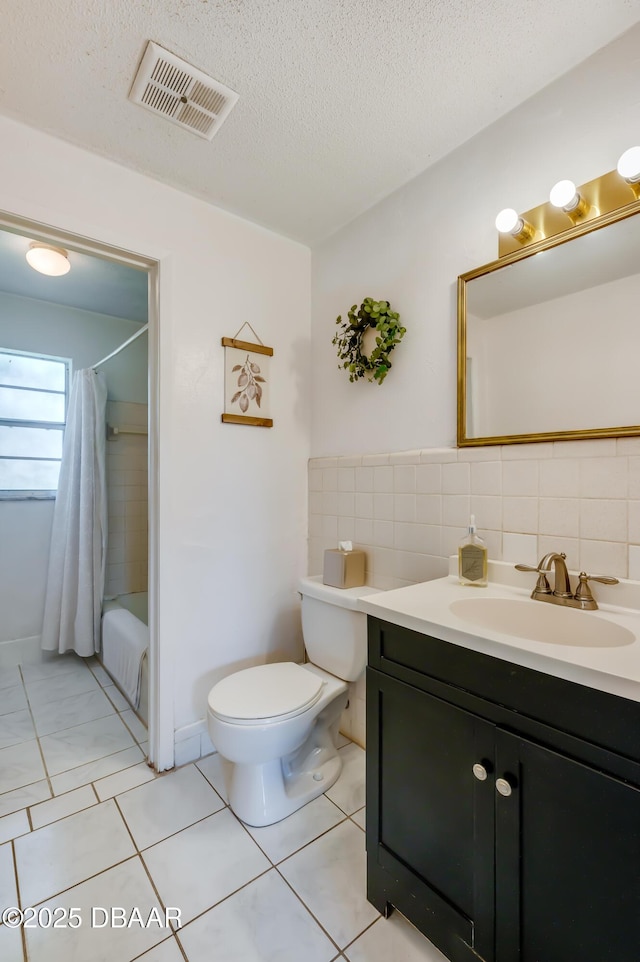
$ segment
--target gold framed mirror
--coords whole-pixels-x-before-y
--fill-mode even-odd
[[[640,434],[640,216],[640,200],[634,200],[619,209],[578,224],[458,277],[458,447],[564,439],[599,438]]]

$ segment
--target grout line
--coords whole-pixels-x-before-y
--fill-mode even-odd
[[[54,797],[53,787],[46,763],[40,739],[37,730],[34,716],[29,695],[22,671],[22,666],[19,666],[20,673],[27,703],[33,725],[35,738],[43,767],[44,775],[48,785],[51,797]],[[31,820],[28,814],[28,821],[31,828]],[[37,782],[43,779],[36,779]],[[34,784],[32,782],[28,784]]]
[[[13,860],[16,891],[17,896],[16,901],[18,906],[22,907],[22,903],[20,891],[20,885],[18,876],[17,859],[15,849],[14,840],[11,840],[10,843]],[[23,956],[24,960],[28,959],[26,937],[26,931],[23,925],[21,927],[21,937]]]

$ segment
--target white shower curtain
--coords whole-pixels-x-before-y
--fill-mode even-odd
[[[86,658],[99,650],[101,606],[104,588],[107,524],[105,465],[105,422],[107,391],[104,375],[92,369],[82,369],[74,375],[67,418],[58,490],[54,512],[41,646],[43,650],[63,652],[72,650]]]

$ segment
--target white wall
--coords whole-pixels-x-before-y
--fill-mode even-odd
[[[306,462],[309,451],[309,250],[134,172],[7,119],[0,119],[0,208],[160,260],[159,385],[159,632],[167,642],[164,668],[174,680],[175,728],[205,718],[207,689],[224,670],[301,653],[296,579],[306,568]],[[244,321],[250,321],[264,342],[274,347],[272,396],[273,430],[222,424],[223,384],[222,336],[233,336]]]
[[[0,642],[37,636],[41,634],[53,507],[54,501],[0,501],[0,612]],[[0,292],[0,348],[19,350],[71,358],[73,371],[88,366],[105,356],[134,333],[140,325],[131,321],[30,298]],[[146,344],[142,344],[136,353],[124,352],[111,362],[107,373],[110,397],[121,398],[123,394],[147,404],[147,373]]]
[[[621,151],[638,141],[640,110],[635,81],[640,34],[639,25],[486,130],[313,250],[313,342],[312,453],[316,456],[397,451],[455,444],[456,430],[456,276],[497,258],[497,237],[493,222],[497,211],[508,205],[524,211],[546,201],[550,187],[559,179],[570,176],[578,185],[614,168]],[[338,364],[332,341],[336,316],[366,296],[388,299],[400,313],[408,333],[392,355],[393,368],[382,386],[365,382],[350,383]],[[429,123],[426,117],[416,119],[416,123]]]

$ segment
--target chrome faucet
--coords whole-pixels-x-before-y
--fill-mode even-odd
[[[523,564],[516,564],[515,568],[520,571],[533,572],[538,573],[538,579],[531,595],[532,599],[550,603],[573,607],[583,610],[596,610],[598,606],[591,592],[588,582],[593,581],[611,585],[618,584],[618,579],[610,576],[597,576],[589,575],[582,571],[579,575],[579,583],[574,595],[571,589],[569,574],[566,565],[566,557],[565,553],[549,552],[544,556],[536,567]],[[547,577],[554,565],[554,590],[550,587]]]

